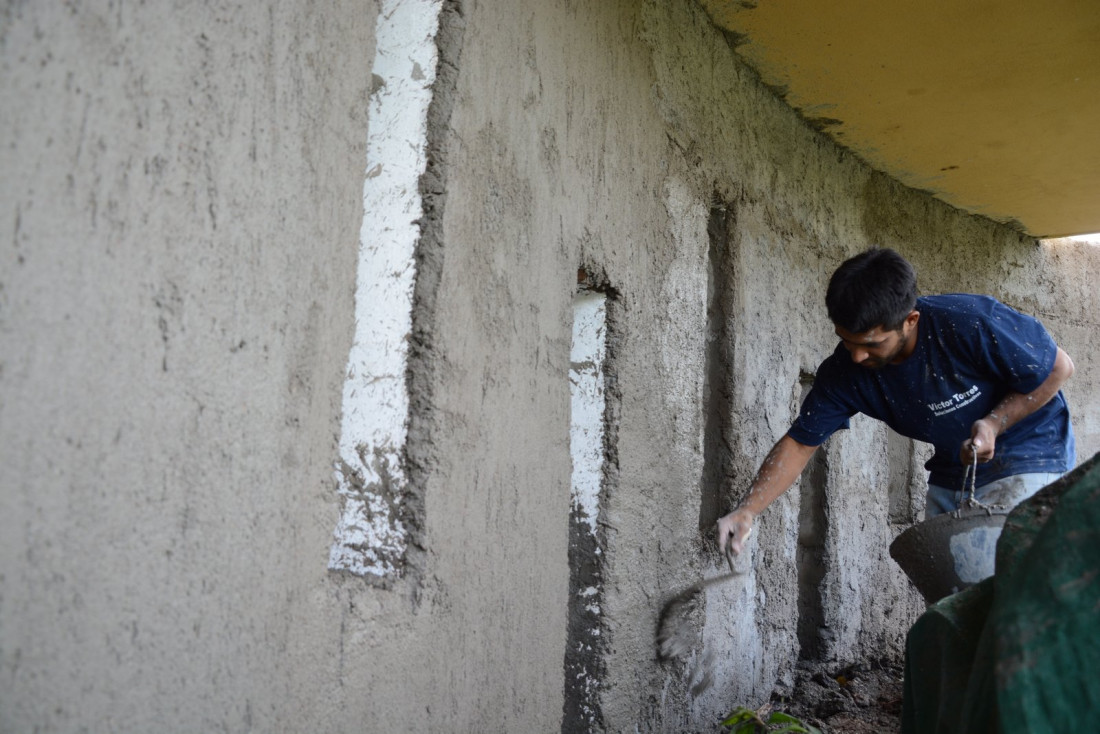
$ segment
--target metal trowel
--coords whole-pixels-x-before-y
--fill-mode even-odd
[[[725,554],[730,572],[694,583],[672,596],[663,606],[658,618],[657,643],[658,658],[665,661],[677,660],[682,662],[694,644],[690,616],[700,592],[710,587],[724,583],[738,576],[744,575],[747,571],[737,571],[734,566],[734,554],[729,543]]]

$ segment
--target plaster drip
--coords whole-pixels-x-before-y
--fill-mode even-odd
[[[437,63],[436,37],[443,0],[383,0],[378,15],[364,187],[364,216],[361,229],[355,300],[355,330],[343,389],[341,431],[336,476],[342,509],[329,559],[329,568],[384,580],[402,576],[409,534],[402,520],[402,504],[408,487],[404,460],[410,397],[406,380],[416,270],[414,257],[423,205],[418,182],[425,169],[427,157],[427,115]]]

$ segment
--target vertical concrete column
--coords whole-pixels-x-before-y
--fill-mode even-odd
[[[887,455],[889,470],[888,494],[889,499],[888,514],[890,523],[908,526],[922,519],[927,489],[926,473],[923,466],[925,461],[930,457],[930,449],[919,447],[916,441],[900,435],[891,430],[887,433]]]
[[[701,482],[699,524],[705,534],[710,535],[722,511],[727,482],[732,470],[733,380],[734,382],[732,351],[733,339],[731,322],[734,312],[732,233],[735,225],[732,205],[715,204],[711,209],[708,221],[708,283],[704,396],[704,458]]]
[[[823,447],[815,452],[801,476],[799,484],[800,497],[798,527],[797,567],[798,577],[798,625],[797,629],[801,660],[819,660],[825,651],[825,639],[828,635],[824,611],[822,585],[826,577],[826,542],[828,531],[827,503],[828,475],[827,449]],[[800,405],[812,387],[813,375],[802,374]]]

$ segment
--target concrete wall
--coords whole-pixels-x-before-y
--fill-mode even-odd
[[[0,217],[5,238],[0,263],[0,731],[172,731],[336,729],[341,603],[324,570],[336,509],[332,467],[340,418],[340,392],[352,331],[354,274],[363,182],[375,6],[370,3],[6,3],[0,14],[3,65],[0,102]]]
[[[586,722],[609,731],[705,731],[732,705],[761,703],[801,656],[834,663],[894,652],[921,605],[884,550],[919,509],[919,452],[866,419],[830,442],[812,472],[764,515],[744,562],[753,572],[710,593],[695,621],[698,655],[713,654],[714,682],[701,696],[690,694],[692,666],[659,663],[652,644],[659,605],[671,592],[720,568],[709,538],[712,519],[738,498],[767,449],[785,431],[807,382],[834,342],[822,305],[825,280],[840,261],[872,243],[896,247],[916,263],[923,292],[986,291],[1043,318],[1079,367],[1068,389],[1083,458],[1100,448],[1094,348],[1100,254],[1083,244],[1037,242],[897,185],[818,136],[743,66],[693,2],[521,3],[474,0],[427,6],[435,16],[440,64],[426,131],[426,173],[408,199],[422,206],[408,344],[407,503],[394,509],[413,531],[397,572],[380,578],[327,568],[345,500],[338,492],[342,402],[356,329],[355,304],[372,95],[380,90],[374,42],[380,8],[370,2],[64,7],[12,3],[0,13],[1,231],[11,233],[0,253],[0,730],[549,731]],[[601,581],[596,657],[586,710],[565,701],[566,650],[578,627],[570,621],[571,552],[570,347],[579,268],[585,285],[607,294],[606,453],[594,549]]]

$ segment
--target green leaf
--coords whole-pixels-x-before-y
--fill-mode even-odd
[[[743,707],[739,707],[731,712],[727,719],[720,723],[724,726],[730,726],[744,722],[758,720],[755,711]]]
[[[740,732],[744,732],[747,734],[756,734],[758,728],[756,722],[751,720],[747,720],[737,724],[730,730],[730,734],[737,734]]]
[[[757,731],[757,727],[764,727],[765,725],[754,710],[743,707],[737,707],[721,724],[722,726],[733,727],[730,734],[735,734],[738,732],[746,732],[753,734]]]
[[[771,714],[768,720],[768,724],[776,724],[785,723],[802,725],[801,721],[793,716],[780,711],[776,711]]]
[[[783,712],[778,711],[772,713],[768,719],[768,724],[786,724],[780,728],[771,730],[777,734],[821,734],[820,730],[805,723],[793,716]]]

